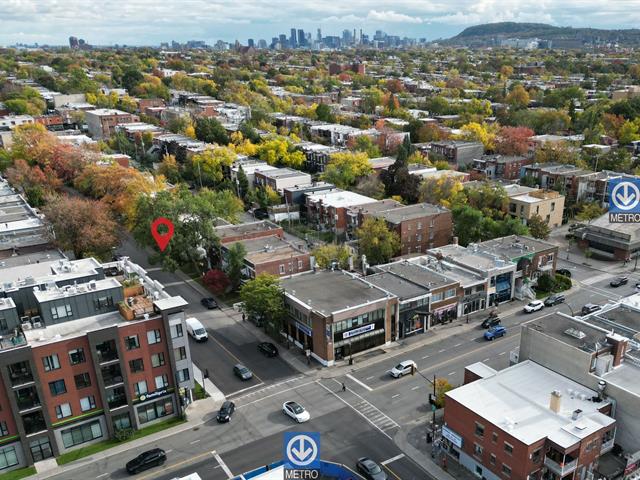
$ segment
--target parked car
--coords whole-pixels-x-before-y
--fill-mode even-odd
[[[389,373],[393,378],[399,378],[407,374],[411,373],[413,369],[417,369],[416,363],[412,360],[406,360],[401,362],[390,370]]]
[[[242,380],[244,381],[249,380],[253,377],[253,373],[245,366],[240,364],[236,364],[233,368],[233,370],[234,374]]]
[[[501,326],[497,326],[490,328],[486,333],[485,331],[484,336],[485,340],[493,341],[496,337],[497,338],[504,336],[506,333],[506,328],[500,325]]]
[[[270,342],[263,342],[259,344],[258,345],[258,350],[262,353],[266,355],[268,357],[276,357],[278,354],[278,350],[276,346],[272,343]]]
[[[126,469],[129,474],[135,474],[147,469],[164,464],[166,460],[166,455],[165,451],[159,448],[155,448],[144,452],[126,464]]]
[[[640,293],[640,283],[636,283],[635,288],[636,293]]]
[[[582,315],[586,315],[597,311],[603,308],[599,305],[588,303],[582,307],[581,312]]]
[[[235,404],[230,401],[225,401],[222,405],[216,417],[218,422],[221,423],[229,422],[235,410]]]
[[[364,476],[367,480],[387,480],[388,478],[386,474],[382,468],[378,464],[372,460],[366,457],[363,457],[358,459],[356,466],[357,471]]]
[[[570,278],[572,277],[570,270],[566,269],[557,269],[556,272],[556,274],[562,275],[567,277]]]
[[[545,304],[540,300],[534,300],[525,305],[524,309],[523,309],[525,313],[532,313],[540,310],[544,308]]]
[[[211,297],[201,298],[201,304],[208,309],[214,309],[218,307],[218,305],[214,298]]]
[[[553,306],[564,302],[565,300],[565,296],[561,294],[554,294],[546,298],[543,305],[548,306]]]
[[[616,288],[627,284],[629,279],[625,276],[621,276],[616,278],[610,282],[610,286],[614,288]]]
[[[208,335],[206,330],[203,325],[199,320],[194,317],[190,317],[185,320],[186,325],[188,334],[197,341],[200,342],[207,341]]]
[[[303,406],[294,401],[288,401],[283,404],[282,409],[284,414],[292,418],[299,423],[307,422],[310,418],[310,414],[305,410]]]
[[[498,325],[500,325],[501,321],[499,317],[495,316],[488,316],[481,324],[481,328],[486,329]]]

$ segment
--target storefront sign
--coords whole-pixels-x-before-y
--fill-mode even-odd
[[[138,397],[138,401],[142,402],[158,398],[168,393],[168,389],[164,389],[160,390],[157,390],[149,393],[143,394]]]
[[[376,324],[373,323],[366,325],[354,329],[349,331],[343,332],[343,339],[354,337],[373,330],[375,329],[375,325]]]
[[[308,336],[312,336],[312,329],[306,325],[300,323],[296,321],[295,322],[296,328],[304,333]]]
[[[462,448],[462,441],[463,441],[462,437],[449,428],[445,425],[442,429],[442,434],[444,438],[448,439],[451,443],[459,448]]]

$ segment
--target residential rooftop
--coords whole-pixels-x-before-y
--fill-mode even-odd
[[[325,316],[329,316],[333,313],[348,309],[352,309],[370,303],[379,301],[388,297],[387,293],[350,273],[344,271],[318,270],[320,271],[299,274],[282,280],[282,285],[287,295],[296,299]]]
[[[427,216],[436,215],[450,211],[443,207],[426,203],[420,203],[418,204],[403,206],[399,206],[373,214],[374,216],[383,218],[388,222],[395,225],[399,224],[403,221],[417,219]]]
[[[503,269],[511,267],[515,268],[515,264],[491,254],[480,251],[476,244],[469,244],[466,248],[456,244],[453,244],[428,250],[428,254],[435,256],[442,256],[443,259],[477,270],[486,271],[496,269]]]
[[[343,208],[377,202],[377,200],[354,192],[337,189],[330,192],[326,192],[308,195],[308,201],[311,203],[321,202],[323,206],[338,208]]]
[[[258,232],[266,232],[273,231],[275,232],[281,230],[280,226],[267,220],[263,220],[261,221],[251,222],[233,225],[227,225],[217,226],[215,229],[217,234],[220,239],[221,243],[225,243],[226,239],[233,237],[248,235]]]
[[[423,296],[427,296],[430,290],[405,279],[391,272],[384,272],[367,276],[366,280],[370,283],[398,297],[401,302],[408,299],[412,299]]]
[[[606,400],[592,401],[598,393],[531,361],[527,360],[505,369],[486,376],[480,379],[447,392],[446,396],[454,400],[505,432],[527,445],[531,445],[545,438],[565,449],[569,448],[601,429],[613,424],[616,420],[598,411],[610,403]],[[561,392],[560,410],[558,414],[550,409],[550,398],[553,391]],[[576,410],[582,410],[577,419],[573,420],[572,416]]]
[[[423,287],[430,291],[441,288],[448,285],[454,285],[456,281],[432,270],[423,267],[407,260],[400,261],[378,266],[377,268],[383,271],[391,273]]]
[[[552,249],[557,249],[557,246],[545,241],[525,236],[515,235],[503,237],[485,241],[477,244],[480,250],[512,260],[517,259],[525,255],[529,255]]]

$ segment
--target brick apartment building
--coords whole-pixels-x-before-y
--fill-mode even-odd
[[[89,110],[85,112],[85,119],[90,135],[96,140],[109,138],[114,134],[116,125],[120,124],[140,122],[139,116],[115,109],[104,109]]]
[[[484,147],[482,143],[478,142],[469,142],[453,140],[444,140],[446,141],[432,142],[430,144],[429,154],[435,154],[435,156],[442,156],[447,161],[455,167],[466,166],[472,164],[475,158],[480,157],[484,152]]]
[[[423,253],[430,249],[450,244],[452,237],[452,216],[450,210],[442,207],[425,203],[406,206],[392,199],[387,199],[378,202],[355,207],[348,209],[349,225],[352,230],[360,226],[367,217],[381,218],[385,220],[389,228],[397,232],[400,239],[400,255]]]
[[[520,179],[522,167],[533,163],[533,159],[528,157],[522,156],[482,155],[481,157],[473,159],[473,172],[476,178],[489,179],[493,180],[497,179],[502,180],[515,180]]]
[[[171,297],[138,266],[127,260],[102,265],[92,258],[72,261],[55,257],[55,251],[19,255],[1,269],[4,285],[0,291],[0,311],[2,334],[0,345],[0,453],[6,470],[18,468],[97,442],[112,438],[122,429],[140,429],[181,413],[194,385],[184,314],[187,303],[180,297]]]
[[[599,393],[531,361],[525,361],[499,372],[480,362],[466,368],[465,385],[445,393],[445,414],[442,432],[445,452],[478,477],[490,480],[507,479],[528,480],[541,479],[589,479],[597,470],[599,457],[613,448],[616,434],[616,421],[611,417],[612,403]]]
[[[328,69],[330,75],[338,75],[344,72],[350,72],[362,75],[366,75],[366,67],[364,63],[359,62],[355,62],[350,64],[346,64],[330,63]]]
[[[511,216],[520,219],[525,226],[533,216],[538,216],[551,228],[556,228],[562,225],[565,201],[565,197],[555,190],[533,189],[529,189],[526,193],[515,195],[509,194],[508,212]],[[520,190],[526,189],[527,187],[518,186]]]
[[[223,225],[215,227],[219,240],[222,245],[241,240],[245,240],[266,237],[277,236],[284,239],[284,230],[278,225],[267,220],[253,222],[229,225]]]
[[[378,200],[352,192],[339,189],[336,189],[328,192],[312,193],[306,196],[307,221],[321,230],[332,231],[337,234],[341,234],[345,233],[349,225],[348,210],[356,206],[374,203]]]
[[[311,174],[288,168],[276,168],[278,169],[261,170],[257,170],[254,172],[255,184],[259,186],[269,187],[282,195],[284,189],[298,186],[309,185],[312,183]]]

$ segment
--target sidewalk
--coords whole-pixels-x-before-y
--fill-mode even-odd
[[[222,402],[211,397],[197,401],[189,405],[186,410],[187,421],[179,425],[129,442],[125,442],[103,451],[68,464],[61,466],[55,466],[28,478],[36,480],[41,480],[66,473],[82,467],[105,459],[114,456],[124,454],[127,459],[132,455],[131,451],[140,447],[157,442],[163,439],[195,428],[202,425],[214,418]]]

